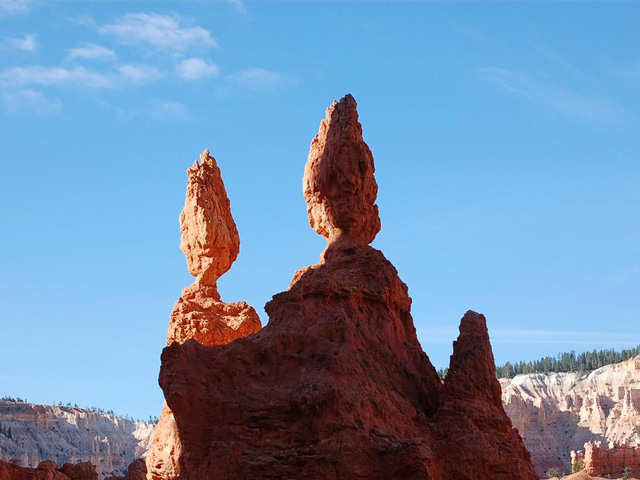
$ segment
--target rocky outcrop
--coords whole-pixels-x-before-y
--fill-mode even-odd
[[[588,374],[572,373],[559,373],[519,375],[511,379],[501,379],[503,392],[502,397],[506,412],[523,437],[537,470],[541,475],[553,466],[569,472],[572,450],[582,450],[585,443],[601,441],[603,445],[624,444],[631,446],[640,446],[640,356],[627,361],[603,367]]]
[[[154,425],[141,422],[135,422],[112,414],[71,407],[38,405],[24,402],[0,401],[0,459],[5,460],[18,459],[21,465],[34,468],[47,459],[61,465],[67,463],[89,462],[96,466],[98,474],[102,477],[106,474],[121,474],[126,471],[127,464],[145,454]]]
[[[145,480],[147,475],[147,470],[145,460],[142,458],[140,458],[131,463],[128,467],[126,474],[122,476],[116,476],[108,477],[104,480]]]
[[[43,461],[35,468],[21,467],[18,461],[6,462],[0,460],[0,480],[97,480],[98,478],[95,467],[89,462],[75,464],[67,463],[60,467],[54,461]]]
[[[187,172],[188,180],[185,204],[180,216],[181,238],[180,247],[186,257],[189,271],[196,279],[192,285],[184,289],[181,297],[176,303],[170,318],[167,345],[194,340],[205,346],[221,345],[258,331],[262,326],[255,310],[244,302],[225,303],[221,301],[217,288],[217,279],[229,270],[238,255],[240,243],[238,232],[230,210],[230,204],[216,160],[205,150]],[[183,450],[180,432],[170,408],[165,404],[153,436],[146,463],[148,480],[166,480],[181,476],[181,459]]]
[[[612,477],[616,478],[622,476],[625,469],[629,469],[628,472],[635,477],[640,476],[640,448],[626,445],[613,445],[607,449],[601,442],[587,442],[583,451],[571,451],[572,469],[581,469],[586,473],[593,476]]]
[[[443,386],[418,341],[410,312],[408,289],[384,254],[368,245],[380,229],[372,155],[364,142],[354,99],[349,95],[330,107],[311,146],[303,183],[310,224],[329,241],[319,264],[297,271],[288,290],[275,296],[266,306],[270,323],[259,332],[224,345],[206,346],[195,341],[175,342],[163,350],[160,383],[175,419],[183,452],[180,476],[181,480],[293,478],[300,479],[396,479],[451,480],[484,478],[518,480],[537,480],[521,440],[503,412],[484,317],[469,311],[465,317],[452,361],[452,379]]]

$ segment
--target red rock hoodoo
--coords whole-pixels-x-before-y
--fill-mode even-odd
[[[625,469],[628,469],[633,478],[640,478],[640,447],[625,444],[619,445],[611,445],[609,449],[599,442],[589,442],[584,445],[584,451],[571,451],[572,461],[572,469],[576,468],[581,469],[588,474],[593,476],[610,477],[615,478],[622,477]]]
[[[186,257],[189,271],[196,279],[194,283],[183,290],[182,296],[176,303],[170,318],[167,344],[182,343],[192,339],[206,346],[222,345],[260,330],[261,326],[258,315],[253,308],[244,302],[224,303],[220,299],[216,283],[219,277],[229,270],[238,255],[240,243],[238,232],[230,210],[230,203],[215,159],[209,155],[209,149],[200,154],[200,163],[196,162],[187,170],[188,182],[184,208],[180,217],[182,237],[180,246]],[[146,461],[147,475],[148,480],[168,480],[181,477],[181,458],[183,450],[179,429],[175,422],[173,412],[165,404],[159,421],[154,431]],[[135,475],[141,475],[139,466],[132,464]]]
[[[451,373],[444,386],[418,341],[410,312],[411,300],[394,267],[381,252],[368,245],[380,230],[376,198],[373,158],[364,141],[354,99],[350,95],[330,106],[311,147],[303,183],[311,226],[329,241],[319,264],[297,271],[288,290],[275,296],[266,306],[270,323],[257,333],[223,345],[209,346],[193,341],[172,343],[163,351],[160,383],[176,423],[182,450],[180,480],[332,479],[513,480],[537,480],[529,457],[503,409],[484,317],[469,311],[465,316],[451,362]]]
[[[39,464],[37,468],[21,467],[17,461],[7,462],[0,460],[0,480],[98,480],[98,475],[94,466],[90,462],[76,463],[78,464],[65,463],[61,468],[54,461],[44,461]]]
[[[106,477],[105,480],[145,480],[147,475],[147,470],[144,458],[138,458],[133,462],[129,464],[126,475],[124,476],[116,476]]]

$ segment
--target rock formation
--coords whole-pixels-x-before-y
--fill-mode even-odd
[[[53,461],[44,461],[39,464],[37,468],[21,467],[18,461],[6,462],[0,460],[0,480],[97,480],[98,478],[95,467],[89,462],[75,464],[67,463],[60,467]]]
[[[466,313],[461,322],[459,338],[455,343],[448,372],[445,378],[440,407],[433,420],[434,431],[438,440],[438,457],[447,459],[447,477],[453,479],[472,478],[498,480],[512,480],[516,478],[531,478],[533,471],[528,453],[518,432],[514,429],[502,406],[500,385],[497,379],[494,360],[484,316],[471,311]],[[473,477],[468,475],[473,471]]]
[[[147,470],[145,461],[143,458],[139,458],[130,464],[125,475],[121,476],[116,476],[108,477],[104,480],[145,480],[147,476]]]
[[[184,208],[180,216],[181,238],[180,247],[186,257],[189,271],[196,279],[192,285],[184,289],[181,297],[176,303],[170,318],[167,345],[194,340],[205,346],[222,345],[260,330],[260,320],[254,309],[244,302],[225,303],[221,301],[216,284],[218,278],[229,270],[238,255],[240,243],[238,232],[230,210],[230,204],[219,169],[214,158],[209,155],[209,149],[200,154],[200,163],[196,160],[192,167],[187,170],[188,182]],[[155,430],[147,457],[148,480],[164,480],[180,477],[182,448],[181,437],[172,412],[165,403],[158,425]]]
[[[502,408],[484,317],[468,311],[452,359],[452,378],[443,387],[436,372],[418,342],[410,311],[411,300],[395,269],[382,253],[368,245],[380,229],[372,155],[363,140],[354,98],[348,96],[330,106],[311,147],[303,183],[310,224],[329,241],[319,264],[297,271],[288,290],[275,296],[266,306],[270,323],[259,332],[223,345],[207,346],[195,341],[175,342],[163,350],[160,383],[176,423],[183,452],[180,476],[181,480],[290,478],[303,479],[391,479],[442,480],[479,479],[538,480],[521,441]]]
[[[612,477],[617,478],[622,476],[626,467],[634,477],[640,477],[640,448],[626,445],[612,445],[609,449],[602,445],[602,442],[587,442],[583,451],[571,451],[572,466],[572,470],[576,467],[588,474],[593,476]]]
[[[574,373],[560,373],[519,375],[511,379],[501,379],[503,391],[502,396],[505,410],[524,438],[525,445],[530,452],[537,471],[541,475],[553,466],[569,471],[570,465],[570,450],[582,450],[584,443],[600,441],[605,445],[614,444],[634,446],[640,446],[640,360],[639,356],[627,361],[603,367],[588,374]]]
[[[67,463],[90,462],[95,466],[101,479],[105,474],[118,475],[124,473],[128,464],[146,453],[154,425],[142,422],[136,422],[105,412],[87,410],[71,407],[38,405],[24,402],[1,400],[0,405],[0,459],[7,461],[17,458],[22,466],[34,468],[47,459],[53,461],[60,465]]]

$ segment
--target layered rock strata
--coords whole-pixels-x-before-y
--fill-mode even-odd
[[[581,450],[585,443],[601,441],[603,445],[624,444],[640,447],[640,356],[627,361],[603,367],[588,374],[574,373],[560,373],[519,375],[511,379],[501,379],[504,406],[507,413],[524,438],[525,444],[540,475],[553,467],[569,471],[571,459],[570,452]]]
[[[34,468],[47,459],[53,461],[60,465],[67,463],[90,462],[95,465],[100,478],[107,474],[116,475],[125,473],[128,464],[146,453],[154,425],[142,422],[137,422],[104,412],[87,410],[71,407],[38,405],[30,403],[1,400],[0,405],[0,459],[5,460],[18,459],[22,466]]]
[[[217,280],[230,269],[239,252],[240,241],[236,225],[231,214],[230,204],[216,160],[205,150],[187,172],[188,180],[185,204],[180,217],[181,239],[180,247],[186,257],[189,272],[196,278],[193,284],[183,290],[181,298],[176,302],[170,318],[167,345],[194,340],[205,346],[222,345],[260,330],[261,326],[259,318],[255,310],[245,302],[226,303],[221,301],[217,288]],[[148,480],[166,480],[181,477],[181,458],[183,449],[180,432],[170,408],[165,404],[152,439],[146,462]]]
[[[98,480],[98,475],[94,466],[89,462],[75,464],[67,463],[60,467],[54,461],[43,461],[35,468],[25,467],[21,467],[18,461],[6,462],[0,460],[0,480]]]
[[[418,342],[410,311],[408,289],[384,254],[368,245],[380,229],[376,198],[373,157],[363,140],[354,98],[349,95],[330,107],[311,148],[303,182],[311,226],[329,241],[319,264],[297,271],[288,290],[275,296],[266,306],[270,323],[259,332],[225,345],[207,346],[195,341],[175,342],[163,350],[160,383],[176,422],[183,451],[180,478],[184,480],[219,479],[399,479],[451,480],[484,478],[518,480],[537,480],[528,456],[502,407],[484,317],[469,311],[465,317],[452,361],[452,377],[443,387],[431,363]]]

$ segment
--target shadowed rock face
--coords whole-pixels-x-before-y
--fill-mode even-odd
[[[195,282],[183,290],[182,296],[176,303],[170,318],[167,345],[193,340],[207,346],[224,344],[258,331],[261,326],[259,318],[253,307],[244,302],[225,303],[220,300],[216,283],[218,278],[230,269],[238,254],[240,242],[236,226],[231,213],[229,200],[215,159],[209,155],[209,149],[200,154],[200,163],[196,162],[187,170],[188,181],[185,205],[180,217],[180,224],[182,235],[180,248],[185,254],[190,273],[197,278]],[[180,432],[170,408],[165,404],[152,438],[146,461],[148,480],[167,480],[180,477],[183,447]],[[138,476],[143,475],[138,468],[134,473]]]
[[[173,343],[163,351],[160,383],[175,419],[183,451],[180,476],[182,480],[281,479],[409,479],[438,480],[483,479],[538,480],[521,442],[503,411],[484,318],[470,311],[465,318],[452,360],[452,377],[443,387],[431,363],[419,345],[411,316],[408,289],[384,254],[368,245],[380,230],[372,154],[363,141],[354,98],[349,95],[329,108],[311,148],[303,182],[311,226],[329,241],[319,264],[297,271],[288,290],[275,296],[266,306],[270,323],[259,332],[224,345],[208,347],[197,342]],[[451,462],[468,461],[452,469]]]

